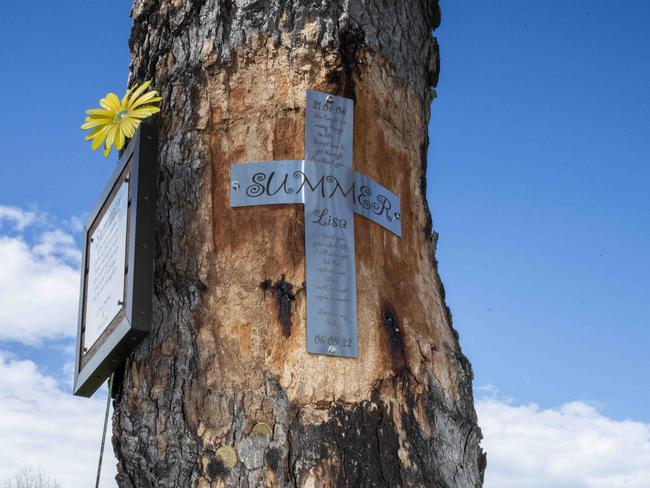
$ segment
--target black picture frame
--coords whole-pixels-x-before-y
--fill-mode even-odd
[[[157,131],[152,125],[142,124],[121,155],[117,166],[103,190],[94,208],[85,223],[82,260],[73,392],[75,396],[90,397],[123,362],[127,356],[150,330],[151,322],[153,283],[154,235],[154,218],[157,188]],[[129,184],[129,199],[127,225],[125,292],[121,310],[88,350],[84,350],[85,317],[88,268],[88,246],[92,231],[111,202],[116,190],[126,178]]]

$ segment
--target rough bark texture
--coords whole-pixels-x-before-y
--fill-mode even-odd
[[[118,480],[121,487],[396,486],[481,487],[485,463],[473,404],[471,366],[462,354],[446,303],[435,260],[435,238],[424,194],[429,111],[438,74],[438,48],[431,31],[440,23],[437,1],[354,0],[335,2],[296,0],[135,0],[131,41],[133,80],[152,79],[164,98],[160,119],[160,163],[153,331],[127,362],[114,407],[113,444],[119,460]],[[362,218],[355,216],[360,358],[348,359],[306,354],[303,211],[299,206],[229,208],[229,163],[302,158],[305,92],[308,87],[355,99],[354,167],[401,195],[403,239]],[[230,469],[215,452],[222,446],[233,446],[239,461]],[[272,426],[271,437],[250,433],[257,421]]]

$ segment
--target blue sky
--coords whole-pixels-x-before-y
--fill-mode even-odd
[[[550,1],[531,8],[530,2],[443,2],[443,22],[438,35],[441,47],[442,71],[430,125],[428,196],[438,233],[440,269],[465,353],[473,362],[477,386],[493,384],[518,401],[534,401],[548,406],[574,399],[600,403],[605,412],[617,418],[650,419],[650,283],[650,92],[650,2]]]
[[[0,54],[5,68],[0,71],[0,91],[4,108],[0,121],[0,152],[3,163],[0,167],[0,198],[4,203],[26,207],[35,206],[66,219],[72,214],[82,214],[92,207],[99,190],[113,168],[113,163],[106,161],[100,153],[91,153],[79,130],[86,109],[98,106],[98,100],[109,91],[122,92],[126,87],[129,66],[130,2],[113,0],[109,2],[19,2],[4,6],[0,22]]]
[[[607,464],[581,445],[565,453],[556,449],[581,430],[592,435],[603,425],[609,426],[599,439],[622,457],[615,468],[601,476],[627,475],[625,462],[639,453],[650,453],[650,327],[650,287],[648,283],[650,236],[650,2],[629,0],[615,4],[601,0],[545,2],[442,0],[443,21],[438,33],[442,62],[441,76],[431,114],[427,195],[439,239],[438,260],[463,350],[474,366],[477,406],[489,453],[487,487],[528,486],[601,486],[585,480]],[[35,299],[32,292],[46,280],[58,290],[77,287],[79,220],[92,207],[116,161],[91,152],[79,128],[85,113],[108,91],[122,92],[128,75],[129,0],[105,2],[10,2],[0,17],[0,101],[0,257],[28,278],[9,282],[0,268],[0,439],[20,435],[21,431],[1,420],[21,410],[1,410],[18,397],[41,417],[51,410],[51,400],[40,401],[33,391],[46,390],[59,402],[61,424],[70,410],[90,424],[104,417],[101,393],[93,401],[69,397],[72,332],[76,327],[76,292]],[[525,444],[535,436],[511,437],[511,426],[535,425],[555,435],[554,451],[539,455],[550,446]],[[513,455],[531,454],[520,466],[535,466],[536,485],[523,469],[520,480],[511,473]],[[580,450],[582,456],[566,473],[539,459],[573,456]],[[648,486],[650,473],[630,465],[638,484],[610,482],[607,486]],[[79,451],[96,452],[92,428],[88,438],[77,438]],[[77,469],[54,473],[74,487]],[[19,382],[33,385],[33,390],[13,390]],[[636,428],[636,441],[630,442],[629,426]]]

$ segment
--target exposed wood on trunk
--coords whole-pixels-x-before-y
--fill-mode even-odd
[[[437,1],[330,1],[136,0],[133,10],[132,79],[152,79],[164,98],[160,120],[160,165],[153,331],[127,362],[113,417],[113,444],[119,460],[118,480],[121,487],[394,486],[479,487],[485,466],[471,390],[472,372],[453,330],[434,256],[435,240],[424,193],[429,109],[438,75],[438,49],[432,33],[439,21]],[[401,195],[402,240],[362,218],[355,216],[359,338],[358,360],[306,354],[303,211],[300,206],[229,208],[229,165],[234,162],[302,158],[305,92],[308,87],[355,99],[354,167]],[[215,452],[226,444],[238,452],[238,463],[230,468]],[[250,432],[258,421],[271,426],[271,437]]]

